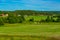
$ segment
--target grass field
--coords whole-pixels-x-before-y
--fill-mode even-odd
[[[59,39],[60,40],[59,37],[60,37],[60,23],[53,23],[53,22],[50,22],[50,23],[39,23],[38,25],[37,23],[32,23],[31,25],[28,21],[27,23],[22,23],[20,24],[20,23],[16,23],[16,24],[5,24],[4,26],[0,26],[0,35],[5,35],[6,37],[3,36],[2,37],[0,36],[0,40],[5,40],[6,39],[6,40],[13,40],[13,38],[14,38],[14,40],[58,40]],[[38,21],[42,19],[46,19],[46,16],[29,16],[24,18],[26,18],[26,21],[29,20],[30,18],[34,18],[35,21]],[[7,35],[11,36],[11,37],[8,37]],[[17,37],[15,35],[18,35],[19,37]],[[52,38],[50,38],[51,36]],[[14,37],[12,38],[12,37]],[[32,36],[32,37],[31,37]],[[54,38],[55,37],[55,38]],[[57,38],[57,39],[56,39]]]
[[[50,37],[48,36],[60,36],[60,23],[43,23],[41,24],[5,24],[5,25],[0,27],[0,34],[11,34],[15,35],[13,34],[17,35],[15,34],[24,35],[35,35],[40,36],[38,35],[46,36]],[[37,38],[36,40],[38,40]]]
[[[0,33],[18,33],[22,32],[27,33],[39,33],[48,32],[57,33],[55,32],[60,32],[60,23],[44,23],[40,24],[5,24],[5,25],[0,27]]]

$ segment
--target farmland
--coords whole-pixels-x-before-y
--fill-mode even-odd
[[[41,24],[6,24],[2,27],[1,25],[0,29],[0,33],[17,33],[15,34],[21,33],[25,33],[23,34],[28,33],[28,34],[31,33],[37,33],[38,34],[47,32],[52,33],[59,33],[60,31],[60,24],[58,23],[53,24],[55,23],[47,23],[49,24],[45,23],[46,24],[43,23]]]
[[[55,36],[55,35],[59,36],[60,34],[60,23],[43,23],[41,24],[5,24],[5,25],[0,27],[0,34],[11,34],[15,35],[18,34],[24,36],[25,35],[31,35],[34,36],[32,35],[40,36],[38,35],[46,36],[50,37],[48,36]],[[25,37],[23,37],[23,38],[24,38]],[[43,37],[43,39],[44,39],[44,38]],[[37,40],[37,39],[36,38],[36,40]]]

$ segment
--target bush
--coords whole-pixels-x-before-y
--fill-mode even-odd
[[[40,20],[40,24],[42,22],[47,22],[44,20]]]
[[[2,18],[0,18],[0,26],[4,25],[4,22]]]
[[[22,21],[25,21],[25,19],[23,15],[21,17]]]
[[[17,23],[23,23],[25,20],[24,16],[19,16],[18,19],[19,22]]]
[[[32,18],[28,21],[30,22],[34,22],[34,18]]]
[[[45,21],[47,22],[50,22],[51,20],[49,16],[48,15]]]
[[[17,23],[18,21],[17,22],[18,19],[16,18],[18,17],[13,14],[9,14],[8,18],[7,16],[8,23]]]
[[[3,23],[8,23],[7,17],[3,17],[2,20],[5,22]]]
[[[9,17],[8,18],[7,17],[8,23],[18,23],[19,22],[19,18],[17,17]]]

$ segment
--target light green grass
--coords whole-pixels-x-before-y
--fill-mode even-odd
[[[47,16],[28,16],[24,18],[27,20],[28,20],[32,18],[34,18],[34,21],[39,21],[43,19],[46,19]]]
[[[12,34],[12,35],[22,35],[22,36],[26,35],[26,37],[21,37],[21,36],[20,37],[13,37],[14,40],[53,40],[53,38],[51,38],[49,39],[50,36],[54,36],[55,38],[56,36],[60,36],[60,23],[42,23],[42,24],[5,24],[5,25],[0,27],[0,35],[4,35],[4,34]],[[11,39],[12,40],[11,37],[0,37],[0,40],[6,40],[7,39],[7,40],[10,40]],[[30,36],[27,36],[27,35],[31,35],[35,37],[30,37]],[[37,36],[36,38],[35,36]],[[38,37],[39,35],[40,37]],[[36,35],[34,36],[34,35]]]
[[[19,33],[23,34],[21,33],[26,34],[43,34],[41,33],[45,34],[44,33],[50,34],[49,33],[57,34],[55,33],[60,33],[60,23],[44,23],[40,24],[5,24],[5,25],[0,27],[0,33],[4,33],[8,34],[12,33],[10,34],[21,34]]]

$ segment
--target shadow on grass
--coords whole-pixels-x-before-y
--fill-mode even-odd
[[[56,37],[51,36],[51,37],[46,36],[42,36],[32,35],[0,35],[0,39],[3,38],[5,39],[3,40],[7,39],[6,40],[9,38],[9,40],[60,40],[60,37],[54,36]]]

